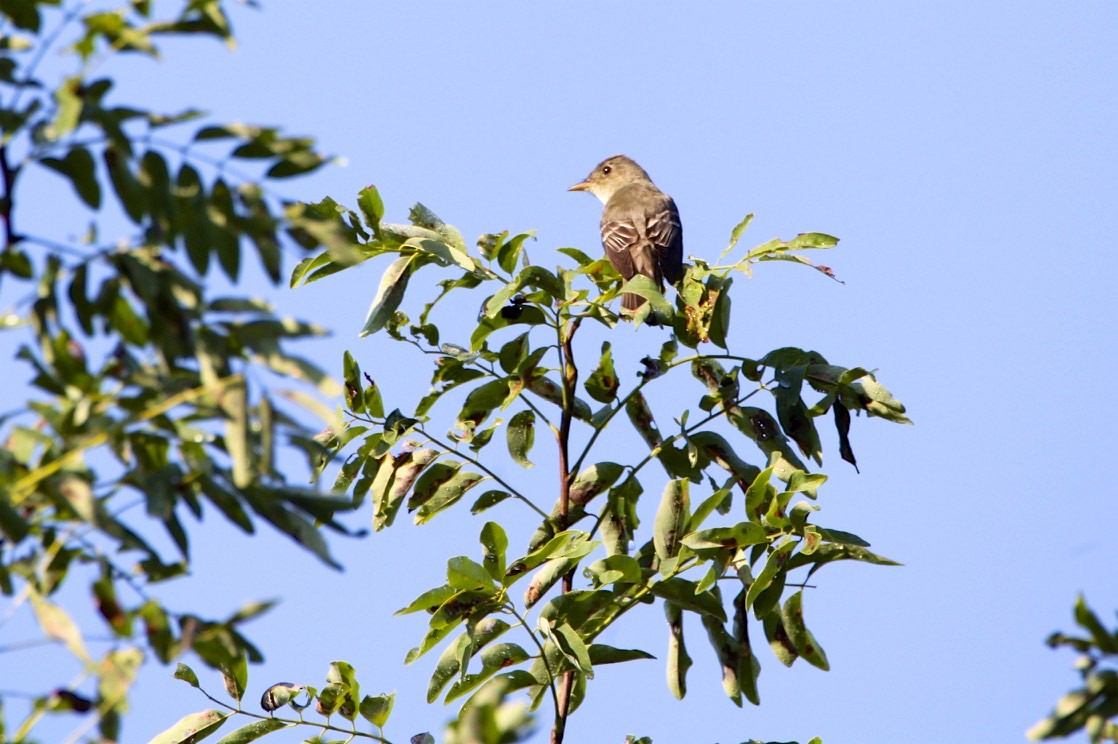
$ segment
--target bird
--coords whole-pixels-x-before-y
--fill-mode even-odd
[[[606,257],[626,281],[638,274],[649,277],[662,291],[664,280],[675,285],[682,277],[682,229],[678,210],[672,198],[657,188],[645,170],[626,155],[616,155],[599,163],[584,180],[570,187],[568,191],[588,191],[604,204],[600,226],[602,242]],[[624,293],[621,306],[632,313],[646,303],[644,298],[633,293]]]

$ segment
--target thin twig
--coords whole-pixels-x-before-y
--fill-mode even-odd
[[[543,518],[547,519],[549,515],[537,506],[529,499],[508,483],[478,459],[447,444],[420,427],[413,429],[436,445],[448,452],[463,458],[482,471],[508,491],[513,497],[523,502]]]

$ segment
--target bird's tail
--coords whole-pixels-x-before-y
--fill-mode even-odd
[[[646,301],[643,297],[634,293],[624,293],[622,297],[622,308],[629,311],[635,311],[641,307]]]

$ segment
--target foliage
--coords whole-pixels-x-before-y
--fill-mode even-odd
[[[86,2],[16,0],[0,4],[5,34],[0,42],[0,217],[3,242],[0,250],[1,327],[31,381],[27,404],[0,417],[0,589],[8,599],[5,616],[28,604],[48,638],[69,648],[83,670],[77,681],[33,697],[30,717],[11,728],[5,740],[23,741],[46,713],[91,710],[105,740],[117,739],[129,688],[144,657],[168,662],[192,650],[206,665],[226,671],[262,657],[242,633],[242,625],[269,607],[251,604],[219,620],[162,604],[157,585],[187,572],[192,558],[188,522],[215,512],[248,534],[261,519],[333,566],[321,528],[345,532],[335,515],[350,508],[348,502],[291,484],[275,466],[277,443],[285,440],[312,459],[322,452],[297,405],[310,390],[333,396],[339,389],[320,369],[284,349],[288,342],[324,333],[311,324],[277,316],[265,301],[241,296],[212,296],[205,287],[217,272],[234,285],[256,270],[243,265],[246,249],[256,254],[262,274],[274,283],[281,277],[281,236],[294,228],[268,183],[314,170],[327,160],[308,139],[283,135],[275,128],[206,122],[198,109],[162,112],[119,101],[111,77],[97,73],[109,59],[127,55],[157,58],[163,40],[174,35],[233,41],[224,3],[216,0],[181,2],[177,14],[159,17],[147,1],[103,11]],[[34,171],[59,178],[74,194],[49,205],[55,220],[43,220],[25,186]],[[105,629],[80,628],[64,603],[87,596]],[[83,237],[70,239],[67,221],[85,212],[89,225]],[[272,389],[277,378],[306,388],[285,393]],[[103,654],[89,647],[98,632],[109,635]],[[62,587],[85,580],[89,589],[62,593]],[[14,363],[4,375],[10,385],[18,380]]]
[[[253,603],[217,620],[163,604],[159,585],[190,569],[192,521],[217,513],[248,534],[262,520],[333,566],[322,528],[347,535],[339,516],[368,502],[374,531],[390,527],[404,508],[422,525],[470,496],[472,514],[487,513],[478,554],[448,557],[445,583],[425,591],[400,613],[428,613],[428,631],[406,658],[410,663],[441,645],[427,699],[462,703],[447,742],[504,742],[524,739],[544,701],[552,710],[552,741],[560,741],[598,666],[647,661],[651,653],[601,643],[604,631],[658,603],[666,616],[668,684],[677,697],[686,694],[691,634],[700,626],[720,664],[723,689],[734,704],[759,703],[758,627],[780,662],[828,668],[826,655],[804,621],[804,582],[825,564],[841,559],[891,565],[858,536],[810,522],[825,475],[808,471],[824,454],[816,419],[832,415],[842,458],[854,464],[851,411],[905,423],[904,409],[866,368],[833,365],[817,352],[785,347],[753,358],[731,351],[731,284],[761,261],[793,261],[833,275],[801,254],[838,242],[821,232],[767,242],[725,265],[693,259],[672,303],[645,277],[623,283],[607,262],[564,247],[567,266],[551,270],[526,260],[528,234],[490,233],[473,245],[421,204],[412,209],[409,224],[388,224],[379,192],[365,188],[354,212],[329,198],[313,204],[284,202],[271,190],[274,181],[314,171],[327,161],[310,140],[267,127],[209,122],[197,108],[162,113],[117,100],[112,77],[98,73],[110,58],[156,57],[169,35],[234,40],[222,0],[191,0],[165,18],[143,0],[112,10],[54,0],[0,2],[7,33],[0,41],[0,217],[1,327],[15,342],[33,391],[25,407],[0,415],[0,585],[11,611],[28,604],[46,637],[70,650],[83,672],[75,683],[33,695],[31,713],[3,738],[25,742],[46,714],[89,711],[105,740],[118,740],[129,691],[145,658],[170,663],[190,652],[221,675],[233,702],[188,716],[158,740],[199,742],[235,714],[257,718],[223,740],[247,742],[300,723],[311,701],[326,720],[320,730],[381,741],[394,702],[390,695],[362,696],[351,665],[334,661],[322,689],[279,682],[261,700],[266,717],[241,707],[249,666],[263,655],[243,634],[243,625],[270,607]],[[374,258],[390,257],[362,332],[384,335],[430,361],[431,391],[396,406],[355,353],[342,359],[343,389],[286,344],[324,332],[311,324],[277,316],[267,302],[242,296],[211,296],[206,285],[243,282],[246,250],[256,254],[260,274],[278,283],[285,242],[318,251],[294,268],[292,286],[325,278]],[[632,320],[646,349],[635,383],[610,341],[588,351],[583,326],[618,327],[612,301],[624,290],[649,300]],[[55,214],[87,214],[89,228],[73,240],[65,222],[37,224],[26,216],[26,175],[37,171],[61,179],[73,196]],[[94,653],[95,634],[78,625],[69,587],[82,581],[109,638],[106,651]],[[330,493],[293,485],[293,473],[277,465],[281,443],[301,453],[315,477],[333,477]],[[657,391],[689,386],[695,403],[672,417],[658,410]],[[518,505],[539,520],[533,535],[510,533],[501,515]],[[639,450],[606,444],[627,421]],[[466,306],[481,308],[474,325],[452,344]],[[314,396],[344,396],[346,417],[335,415]],[[320,415],[329,427],[318,436],[306,426],[303,408]],[[736,248],[750,218],[735,227],[721,261]],[[182,664],[176,676],[201,690],[197,675]],[[552,494],[540,482],[550,469],[556,473]],[[289,705],[297,720],[274,715]]]
[[[295,267],[292,285],[323,279],[366,259],[391,256],[366,320],[364,334],[382,333],[431,360],[431,390],[407,407],[388,405],[386,392],[348,351],[342,361],[348,419],[325,443],[338,467],[333,489],[372,504],[374,530],[391,527],[403,508],[421,525],[471,496],[474,515],[517,502],[540,518],[534,534],[510,537],[501,523],[488,520],[480,530],[480,554],[449,557],[445,583],[425,591],[398,614],[428,613],[428,631],[406,659],[410,664],[443,643],[429,686],[427,700],[462,701],[459,722],[515,692],[524,690],[534,710],[547,699],[553,711],[552,741],[562,741],[567,719],[580,705],[598,666],[653,658],[644,650],[607,646],[599,637],[637,607],[662,604],[670,641],[666,663],[669,688],[678,698],[686,695],[689,660],[684,623],[689,616],[701,626],[721,666],[723,689],[734,704],[759,703],[760,660],[749,628],[756,623],[783,665],[802,660],[826,671],[827,656],[805,623],[803,583],[828,562],[847,559],[893,566],[854,534],[809,522],[826,475],[808,472],[805,459],[822,462],[822,446],[815,419],[832,412],[843,458],[853,463],[850,410],[904,423],[904,408],[864,368],[833,365],[817,352],[783,347],[755,359],[729,352],[731,276],[765,260],[807,260],[794,251],[834,246],[835,239],[811,232],[788,242],[772,241],[723,266],[692,259],[673,306],[645,277],[623,283],[605,259],[593,260],[577,249],[560,249],[577,267],[552,270],[528,262],[522,248],[530,235],[484,234],[472,251],[458,232],[421,204],[412,208],[409,225],[386,224],[381,196],[371,186],[358,195],[360,214],[328,199],[301,210],[328,248]],[[626,290],[649,299],[633,320],[668,329],[668,338],[643,336],[655,343],[633,385],[623,385],[607,341],[579,390],[585,364],[576,350],[576,335],[586,321],[614,330],[620,319],[608,303]],[[549,505],[534,475],[529,488],[515,486],[499,463],[498,431],[504,426],[507,456],[523,470],[534,467],[537,426],[550,431],[558,474],[554,505]],[[690,372],[695,405],[676,417],[673,434],[659,424],[646,394]],[[446,342],[434,311],[453,302],[454,307],[481,307],[467,346]],[[413,320],[401,309],[417,273],[430,267],[446,275]],[[630,423],[644,446],[629,457],[616,446],[601,460],[601,436],[611,423]],[[640,497],[654,487],[662,492],[652,518]],[[759,463],[739,453],[747,439],[758,449]],[[734,231],[727,253],[733,250],[748,219]],[[498,730],[483,741],[515,741]],[[696,351],[709,341],[723,350],[712,353]],[[761,406],[768,395],[775,415]]]
[[[1093,742],[1118,742],[1118,675],[1118,627],[1109,631],[1081,597],[1077,599],[1074,610],[1075,621],[1086,633],[1086,637],[1072,636],[1057,632],[1051,635],[1047,642],[1051,648],[1069,647],[1081,654],[1075,665],[1083,680],[1083,686],[1063,696],[1057,703],[1053,712],[1030,729],[1027,735],[1032,740],[1050,739],[1065,737],[1084,730]]]

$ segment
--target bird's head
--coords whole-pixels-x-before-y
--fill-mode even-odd
[[[615,192],[624,186],[632,183],[643,182],[651,183],[649,176],[636,162],[624,155],[616,155],[603,161],[581,182],[569,188],[568,191],[587,191],[599,198],[604,205]]]

